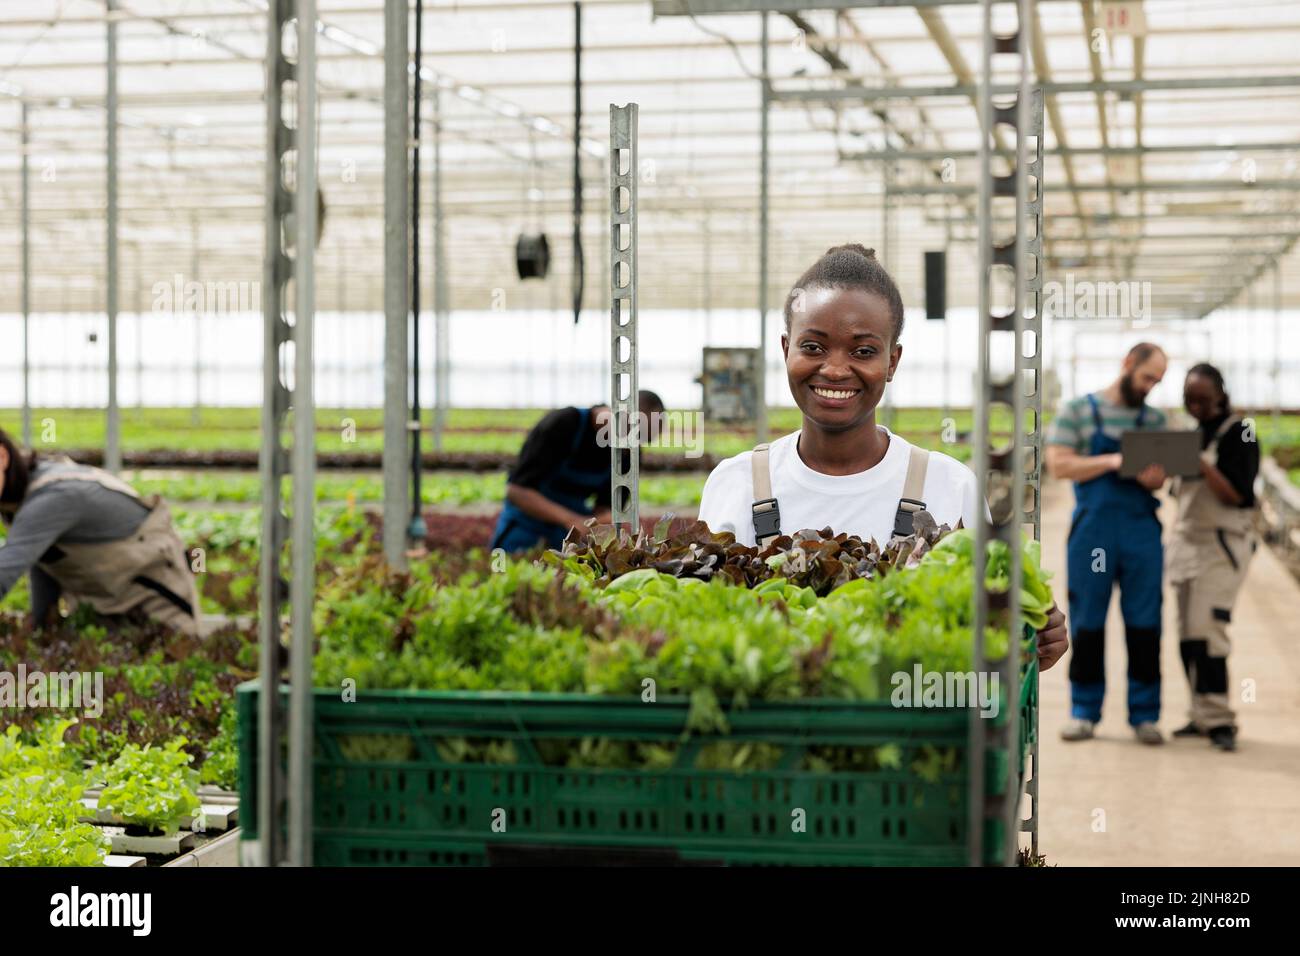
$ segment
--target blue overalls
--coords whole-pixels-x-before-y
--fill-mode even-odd
[[[1069,608],[1074,641],[1069,669],[1072,717],[1096,722],[1100,720],[1105,687],[1104,627],[1113,587],[1118,582],[1128,656],[1128,720],[1132,726],[1158,720],[1160,703],[1159,645],[1161,630],[1163,558],[1157,499],[1137,482],[1110,471],[1087,482],[1075,483],[1076,506],[1067,543]],[[1092,394],[1088,395],[1095,427],[1089,451],[1093,456],[1118,452],[1121,443],[1104,435],[1099,405]],[[1135,427],[1141,429],[1146,411],[1145,403],[1139,410]]]
[[[579,426],[567,456],[554,473],[541,483],[537,490],[546,498],[580,514],[589,515],[593,513],[586,500],[611,482],[610,468],[587,472],[574,466],[573,461],[590,426],[590,409],[583,408],[580,413]],[[530,516],[507,500],[504,505],[491,544],[492,549],[501,548],[511,553],[529,550],[543,540],[549,548],[560,549],[568,529]]]

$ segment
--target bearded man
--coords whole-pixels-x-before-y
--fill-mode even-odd
[[[1100,719],[1105,688],[1104,628],[1113,588],[1118,585],[1128,656],[1127,716],[1138,741],[1147,744],[1164,743],[1157,725],[1160,706],[1160,656],[1163,556],[1156,492],[1167,479],[1163,467],[1153,464],[1132,479],[1119,477],[1121,436],[1128,429],[1165,429],[1167,416],[1146,404],[1146,397],[1165,375],[1168,357],[1158,345],[1142,342],[1132,348],[1125,357],[1119,377],[1103,390],[1065,401],[1049,430],[1045,464],[1052,475],[1074,482],[1076,505],[1067,542],[1069,615],[1073,631],[1069,676],[1071,687],[1071,719],[1061,733],[1066,741],[1090,740]]]

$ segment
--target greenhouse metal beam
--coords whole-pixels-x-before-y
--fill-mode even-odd
[[[191,426],[196,427],[200,426],[202,391],[202,361],[203,355],[201,345],[202,305],[198,305],[193,317],[194,327],[193,381],[194,396],[191,412]],[[200,267],[200,219],[197,209],[191,213],[191,274],[188,281],[199,282]]]
[[[1049,83],[1053,81],[1050,61],[1042,31],[1038,9],[1036,5],[1030,11],[1032,31],[1031,46],[1039,83]],[[1045,107],[1056,141],[1061,149],[1068,149],[1070,130],[1063,118],[1058,100],[1055,96],[1046,96]],[[1065,182],[1075,210],[1082,215],[1084,210],[1082,197],[1076,188],[1077,179],[1073,157],[1064,153],[1061,162]],[[1089,227],[1085,222],[1080,228],[1087,234]],[[1090,254],[1092,245],[1088,244],[1086,248]]]
[[[974,5],[981,0],[652,0],[652,12],[655,17],[688,16],[707,14],[729,14],[766,12],[786,14],[804,12],[811,9],[826,10],[876,9],[885,8],[929,8],[953,5]]]
[[[1275,436],[1281,434],[1282,395],[1281,374],[1282,336],[1282,307],[1283,299],[1281,263],[1275,261],[1273,267],[1273,308],[1274,312],[1273,329],[1273,357],[1272,370],[1274,401],[1272,413],[1272,425]]]
[[[411,130],[411,195],[410,212],[412,241],[410,248],[411,260],[409,276],[412,317],[411,336],[412,375],[411,380],[411,408],[409,425],[410,443],[410,515],[406,533],[408,544],[415,548],[422,547],[428,529],[423,517],[422,474],[421,350],[420,345],[422,303],[421,294],[422,273],[420,264],[422,244],[420,229],[421,191],[421,142],[423,135],[422,84],[423,64],[423,1],[415,0],[413,70],[416,80],[413,86]]]
[[[1300,180],[1258,180],[1254,182],[1243,182],[1236,180],[1182,180],[1134,182],[1098,183],[1079,183],[1076,188],[1082,192],[1135,192],[1140,188],[1152,192],[1268,191],[1273,190],[1288,192],[1300,191]],[[969,195],[977,192],[973,187],[942,186],[906,186],[894,188],[894,195]]]
[[[581,2],[574,2],[573,6],[574,16],[574,37],[572,46],[574,109],[572,188],[571,192],[572,212],[572,257],[570,287],[574,324],[578,324],[580,320],[585,286],[585,260],[582,238],[583,204],[582,153],[581,147],[583,79],[582,72],[584,46],[582,32],[583,18]]]
[[[1263,275],[1271,268],[1277,268],[1282,258],[1291,252],[1298,240],[1294,237],[1268,261],[1262,264],[1241,279],[1239,283],[1203,311],[1198,318],[1204,318],[1229,304],[1244,290],[1249,288]]]
[[[443,200],[442,107],[442,89],[435,88],[433,95],[432,145],[433,150],[432,191],[433,219],[434,309],[435,382],[434,393],[433,449],[437,452],[443,451],[443,436],[450,403],[449,380],[451,372],[450,357],[446,239],[446,219]]]
[[[572,0],[494,0],[486,3],[456,3],[456,13],[471,13],[571,9]],[[1162,26],[1161,34],[1216,34],[1224,32],[1299,31],[1300,25],[1280,21],[1263,27],[1232,24]],[[168,14],[168,19],[174,22],[258,21],[264,12],[253,7],[243,10],[205,10],[197,12],[180,11]],[[49,27],[49,18],[0,18],[0,27],[35,29]],[[374,6],[351,5],[329,9],[330,17],[342,17],[372,15],[378,11]],[[644,8],[645,0],[584,0],[585,4],[594,9],[630,7]],[[100,25],[103,17],[94,15],[63,14],[58,21],[60,25]],[[914,35],[881,35],[875,41],[892,43],[929,41],[925,38]],[[816,7],[826,9],[861,9],[865,4],[816,3]],[[656,11],[655,16],[676,16],[685,14],[672,10],[661,13]],[[953,0],[954,4],[973,4],[978,0]],[[909,2],[900,5],[915,7],[927,6],[923,3]],[[964,34],[963,39],[978,40],[978,34]],[[695,7],[696,0],[687,0],[691,5],[691,12],[700,13]],[[804,10],[813,8],[812,2],[803,5]],[[757,12],[761,7],[743,12]],[[666,4],[673,0],[661,0]]]
[[[1300,151],[1300,143],[1293,141],[1276,142],[1254,142],[1222,143],[1204,142],[1147,146],[1071,147],[1067,148],[1057,147],[1045,150],[1043,155],[1055,157],[1092,156],[1134,156],[1207,152],[1236,152],[1240,153],[1286,151]],[[972,149],[947,150],[939,149],[912,149],[900,150],[892,149],[840,151],[839,158],[843,161],[876,161],[886,158],[901,161],[934,161],[946,159],[976,159],[979,151]],[[1004,155],[1012,155],[1008,150]]]
[[[1289,239],[1300,236],[1300,232],[1292,231],[1279,232],[1269,231],[1239,231],[1239,232],[1155,234],[1126,235],[1122,234],[1092,234],[1086,238],[1097,241],[1114,241],[1118,240],[1138,242],[1145,241],[1168,241],[1173,242],[1207,240],[1248,240],[1273,239]],[[1075,243],[1087,241],[1082,236],[1057,236],[1053,241],[1057,243]]]
[[[117,387],[118,241],[118,224],[117,49],[117,0],[106,0],[106,111],[105,120],[107,137],[106,150],[106,250],[105,271],[107,338],[107,380],[106,437],[104,463],[106,470],[115,473],[121,470],[120,427]]]
[[[1216,221],[1223,220],[1237,221],[1242,220],[1271,219],[1300,220],[1300,213],[1289,211],[1243,211],[1237,212],[1188,212],[1166,211],[1159,216],[1162,221],[1187,219]],[[1149,220],[1151,216],[1143,216],[1136,214],[1111,214],[1104,211],[1081,216],[1076,213],[1056,212],[1045,217],[1050,221],[1073,221],[1080,220],[1100,223],[1121,222],[1136,222]],[[1015,218],[1006,216],[995,216],[994,221],[998,223],[1013,223]],[[934,225],[942,224],[944,220],[927,217],[927,222]],[[961,220],[954,224],[961,225],[974,225],[974,220]]]
[[[22,444],[27,449],[33,448],[32,421],[30,395],[30,209],[28,104],[24,101],[20,101],[21,120],[20,160],[21,252],[21,302],[23,343],[22,348]]]
[[[1084,93],[1134,94],[1165,91],[1196,90],[1229,90],[1286,87],[1300,87],[1300,74],[1275,75],[1163,78],[1150,78],[1138,80],[1080,81],[1057,81],[1040,84],[1045,95]],[[925,86],[867,87],[850,87],[819,89],[792,89],[772,88],[773,102],[803,102],[868,101],[898,99],[912,100],[928,98],[953,97],[969,98],[978,92],[978,86],[969,83]],[[1010,95],[1016,92],[1017,87],[1001,84],[993,87],[993,95]]]
[[[383,291],[385,321],[384,370],[383,521],[387,532],[383,537],[385,559],[392,568],[405,571],[407,561],[404,534],[396,532],[406,525],[408,487],[406,449],[409,390],[408,343],[410,313],[408,294],[409,252],[408,162],[409,86],[409,0],[387,0],[385,7],[384,86],[384,230]]]

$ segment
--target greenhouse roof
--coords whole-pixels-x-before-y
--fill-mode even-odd
[[[1283,275],[1297,267],[1300,131],[1300,5],[1282,0],[1150,0],[1138,5],[1146,24],[1106,31],[1118,7],[1072,1],[1038,3],[1034,61],[1046,91],[1046,278],[1152,281],[1157,315],[1196,317],[1230,301],[1281,257]],[[971,1],[897,6],[838,0],[845,9],[770,14],[771,303],[776,306],[801,270],[831,244],[856,240],[877,249],[910,303],[922,301],[922,251],[951,245],[949,298],[956,307],[975,304],[976,112],[970,92],[981,57],[980,7]],[[691,0],[697,13],[682,16],[678,0],[585,0],[583,9],[582,118],[587,306],[599,310],[605,301],[608,104],[639,103],[639,288],[642,308],[750,307],[757,304],[761,19],[757,12],[714,15],[729,0]],[[466,2],[425,9],[422,264],[430,264],[432,120],[440,118],[450,286],[454,308],[487,308],[494,289],[505,289],[510,307],[565,307],[569,301],[574,107],[574,12],[571,2]],[[118,0],[120,309],[128,310],[175,274],[226,282],[260,279],[264,217],[266,4],[261,0]],[[106,6],[103,0],[26,0],[0,8],[0,171],[1,313],[20,310],[20,145],[24,108],[29,137],[32,312],[103,310],[106,284]],[[383,0],[319,0],[320,182],[329,211],[317,261],[319,309],[381,310],[383,262]],[[547,283],[521,286],[514,273],[515,236],[542,229],[552,238],[553,266]],[[1300,285],[1289,283],[1287,305],[1300,304]],[[921,98],[884,91],[895,86],[930,94]],[[743,8],[795,6],[739,0]]]

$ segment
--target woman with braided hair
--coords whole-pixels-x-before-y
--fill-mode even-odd
[[[1232,410],[1221,372],[1212,365],[1201,363],[1188,370],[1184,388],[1185,409],[1200,425],[1202,449],[1200,476],[1175,480],[1172,492],[1177,497],[1178,511],[1167,554],[1167,569],[1176,597],[1180,650],[1191,693],[1190,723],[1173,733],[1175,737],[1208,737],[1212,745],[1223,751],[1235,750],[1236,726],[1228,695],[1227,657],[1231,646],[1227,630],[1235,601],[1257,544],[1252,525],[1256,506],[1253,486],[1259,467],[1259,446],[1243,418]]]
[[[937,523],[973,525],[986,506],[979,502],[975,476],[969,468],[947,455],[917,448],[876,422],[876,410],[901,361],[904,308],[899,289],[871,250],[852,243],[831,248],[800,277],[785,300],[782,342],[789,388],[802,414],[802,429],[720,463],[711,473],[703,490],[699,516],[712,530],[733,532],[740,543],[761,546],[784,531],[824,527],[884,543],[893,535],[911,533],[914,513],[927,510]],[[1061,657],[1068,645],[1063,615],[1054,607],[1039,638],[1039,656],[1044,670]]]

